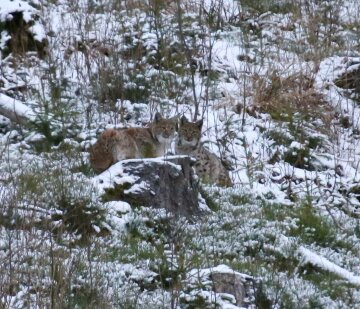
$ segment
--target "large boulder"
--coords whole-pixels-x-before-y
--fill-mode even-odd
[[[105,201],[110,201],[119,200],[128,202],[132,207],[141,206],[159,208],[163,208],[174,214],[188,217],[202,213],[203,211],[199,204],[199,199],[198,182],[192,168],[193,160],[187,156],[169,156],[169,157],[149,159],[139,159],[125,160],[117,163],[101,174],[94,178],[95,185],[103,190],[103,196]]]

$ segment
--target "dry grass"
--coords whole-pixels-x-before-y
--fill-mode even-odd
[[[334,117],[334,112],[324,99],[321,93],[317,92],[313,86],[313,79],[307,76],[300,74],[291,75],[286,78],[281,77],[276,73],[271,73],[267,79],[259,76],[254,76],[253,80],[254,86],[254,107],[261,112],[269,113],[274,120],[292,121],[295,114],[300,116],[303,120],[308,121],[319,119],[322,121],[328,132],[331,127],[331,122]]]

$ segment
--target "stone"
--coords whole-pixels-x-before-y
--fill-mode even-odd
[[[117,163],[95,178],[98,187],[103,188],[104,192],[104,198],[106,201],[115,200],[119,200],[127,202],[133,207],[140,206],[150,207],[158,209],[162,208],[176,215],[181,215],[187,217],[201,214],[203,211],[199,205],[199,192],[198,183],[192,167],[193,161],[189,156],[170,156],[169,157],[149,159],[139,159],[125,160]]]
[[[248,308],[254,301],[254,292],[256,288],[256,283],[253,277],[239,273],[235,272],[213,272],[210,276],[213,283],[213,288],[214,292],[219,293],[224,293],[232,295],[235,297],[236,302],[236,306]]]
[[[194,269],[189,272],[184,282],[186,292],[181,298],[181,303],[184,308],[198,308],[200,303],[202,308],[243,308],[255,309],[256,308],[271,308],[271,303],[263,292],[262,283],[260,279],[233,270],[226,265],[219,265],[215,267],[203,269]]]

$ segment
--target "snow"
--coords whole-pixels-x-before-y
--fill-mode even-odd
[[[219,265],[211,268],[195,269],[190,270],[187,275],[187,280],[190,285],[199,286],[203,289],[197,289],[193,290],[188,294],[183,296],[187,301],[191,301],[199,297],[206,299],[208,302],[213,303],[223,309],[227,308],[232,309],[244,308],[234,305],[236,302],[235,296],[227,293],[222,293],[214,292],[212,287],[213,283],[210,277],[211,274],[216,273],[235,275],[242,280],[254,279],[253,277],[248,275],[237,272],[232,269],[228,266],[224,264]],[[210,287],[207,290],[206,287]],[[251,305],[249,308],[253,308]]]
[[[23,103],[4,94],[0,93],[0,109],[2,109],[10,112],[15,113],[16,116],[20,117],[24,117],[29,120],[35,120],[36,116],[36,114],[32,111],[33,110]]]
[[[184,248],[185,263],[193,263],[191,254],[197,254],[208,266],[218,260],[222,263],[252,265],[259,260],[268,259],[257,272],[265,280],[264,289],[273,302],[283,292],[290,299],[299,301],[299,307],[306,306],[313,295],[323,308],[346,307],[350,305],[330,298],[329,293],[304,278],[295,270],[286,274],[270,268],[277,257],[300,258],[300,266],[309,263],[326,272],[332,273],[359,287],[359,240],[354,231],[358,225],[359,200],[356,193],[359,180],[360,143],[353,130],[359,127],[360,109],[356,100],[334,84],[334,80],[345,72],[359,67],[358,39],[348,24],[334,34],[344,37],[344,50],[333,52],[322,49],[320,54],[313,55],[314,49],[307,41],[306,21],[291,13],[267,13],[254,16],[238,1],[196,1],[181,1],[186,18],[194,22],[185,30],[196,33],[189,40],[189,47],[194,44],[193,58],[207,68],[208,64],[219,76],[210,80],[196,72],[194,79],[200,114],[204,119],[203,141],[210,151],[230,161],[235,169],[229,173],[235,184],[234,188],[225,189],[209,186],[204,188],[214,201],[220,200],[220,210],[210,212],[206,220],[199,220],[192,225],[185,224],[180,230],[185,233],[192,231],[192,249]],[[168,69],[148,65],[146,56],[157,56],[158,34],[176,47],[179,42],[176,32],[177,25],[169,11],[173,9],[170,5],[156,17],[167,25],[161,30],[154,28],[154,16],[135,10],[89,12],[87,1],[78,2],[79,7],[70,7],[68,1],[58,1],[58,5],[49,4],[37,10],[24,1],[1,0],[0,5],[0,21],[6,21],[14,10],[23,12],[26,20],[35,14],[40,16],[41,23],[36,23],[30,29],[38,40],[49,39],[53,66],[44,61],[14,67],[5,61],[1,63],[1,79],[0,108],[32,121],[44,111],[42,103],[53,103],[52,90],[46,79],[50,68],[62,88],[61,104],[54,99],[58,112],[74,103],[75,118],[60,121],[66,125],[79,124],[81,131],[62,141],[80,152],[79,157],[64,155],[59,148],[52,147],[49,153],[36,153],[30,143],[43,141],[45,136],[39,132],[25,132],[9,126],[9,121],[0,116],[0,193],[7,197],[20,184],[10,182],[30,164],[53,170],[54,164],[61,171],[76,170],[88,164],[86,150],[104,128],[141,126],[150,119],[150,114],[164,106],[167,114],[184,114],[191,119],[194,115],[191,79]],[[98,176],[84,176],[93,186],[93,198],[105,212],[106,224],[112,235],[94,250],[94,256],[105,247],[114,249],[111,262],[95,261],[109,283],[107,287],[110,295],[137,285],[133,281],[145,279],[153,280],[158,274],[149,270],[149,264],[159,262],[154,258],[141,258],[153,254],[154,242],[159,247],[171,237],[156,234],[155,228],[146,228],[144,221],[153,219],[143,210],[132,210],[131,205],[122,201],[98,202],[104,190],[115,185],[140,183],[130,190],[145,190],[148,184],[123,171],[124,161],[115,164]],[[314,88],[339,115],[349,117],[355,126],[343,128],[334,116],[329,131],[320,119],[313,119],[311,130],[306,127],[310,123],[292,123],[292,130],[259,110],[253,116],[243,110],[253,106],[257,80],[263,79],[265,87],[271,85],[271,73],[284,80],[294,74],[315,79]],[[304,243],[303,235],[290,237],[289,233],[299,227],[294,211],[306,198],[317,215],[337,223],[336,242],[323,247],[315,243]],[[119,99],[106,110],[108,102],[98,102],[92,87],[102,77],[96,74],[114,70],[124,79],[122,86],[129,90],[144,89],[151,94],[138,100]],[[268,163],[276,151],[281,157],[290,150],[309,148],[308,136],[320,137],[323,142],[310,150],[309,160],[318,169],[310,172],[283,161]],[[356,23],[359,19],[359,3],[355,0],[345,0],[336,9],[342,23]],[[220,29],[213,30],[197,23],[195,18],[201,6],[204,11],[214,13],[222,19]],[[139,291],[139,305],[162,298],[168,301],[169,293],[161,289]],[[187,279],[217,271],[235,273],[228,265],[186,270]],[[42,209],[32,195],[24,196],[20,189],[18,198],[25,210],[40,214]],[[236,308],[230,294],[216,299],[222,308]],[[129,245],[129,225],[141,235],[142,240],[132,244],[138,251]],[[196,292],[183,295],[189,299],[200,295],[215,301],[214,293],[209,291]],[[265,134],[273,129],[290,142],[281,144]],[[166,157],[131,162],[171,164],[180,171],[179,165],[167,162]],[[137,46],[142,57],[125,60],[118,56],[130,52]],[[98,54],[94,42],[110,46],[110,54],[106,56]],[[7,245],[5,229],[1,226],[1,244]],[[22,93],[11,90],[21,86],[29,87],[30,91]],[[15,297],[25,299],[29,293],[23,288]],[[10,36],[3,31],[0,46],[4,46]],[[349,287],[349,293],[356,300],[360,299],[359,293]],[[280,219],[267,219],[267,211],[273,211]],[[200,207],[209,210],[204,198],[199,195]],[[62,159],[58,163],[48,162],[55,153]],[[236,201],[237,196],[249,196],[250,202]],[[308,3],[314,12],[322,3]],[[85,52],[78,50],[77,43],[86,44]],[[247,250],[256,252],[257,260],[246,254]],[[66,262],[70,264],[76,259],[77,250]],[[24,230],[18,238],[31,239]],[[340,165],[343,173],[338,175],[334,169]],[[174,259],[171,265],[181,265],[180,259]],[[102,226],[97,224],[92,227],[100,233]],[[178,63],[177,68],[181,70],[187,64]],[[133,264],[124,263],[125,258],[132,260]],[[278,281],[278,291],[271,283]],[[15,100],[4,93],[17,95]],[[319,39],[325,36],[321,27]],[[239,56],[250,56],[241,62]],[[144,241],[154,236],[153,243]],[[235,113],[237,104],[243,108]],[[326,1],[330,7],[334,1]],[[67,59],[65,51],[71,51]],[[209,228],[209,236],[203,232]],[[307,54],[313,57],[306,61]],[[346,248],[339,246],[344,241]],[[119,116],[123,112],[125,121]],[[81,275],[87,277],[85,269]]]
[[[119,163],[113,165],[108,169],[99,175],[94,177],[92,180],[93,185],[100,190],[100,194],[103,194],[104,190],[108,188],[112,188],[116,183],[116,185],[131,184],[135,183],[137,179],[135,176],[129,175],[124,173],[122,163],[124,162],[117,162]]]
[[[140,178],[124,172],[123,165],[127,163],[134,163],[149,164],[153,163],[170,165],[180,172],[182,171],[181,166],[167,160],[174,159],[186,157],[187,156],[180,155],[178,156],[167,156],[155,158],[139,159],[134,159],[124,160],[113,165],[99,175],[94,177],[92,180],[93,185],[98,188],[99,192],[105,192],[104,189],[112,188],[116,185],[121,185],[125,184],[132,185],[130,189],[127,189],[123,192],[127,193],[138,193],[149,189],[149,186],[146,182],[142,181],[136,184],[133,184]]]
[[[290,144],[289,148],[290,146],[290,148],[299,149],[304,149],[305,147],[306,146],[301,144],[301,143],[294,141]]]
[[[326,271],[328,271],[337,275],[342,278],[346,279],[350,283],[355,285],[360,286],[360,276],[357,276],[345,269],[331,262],[327,259],[319,255],[304,247],[300,247],[298,250],[299,254],[303,257],[301,263],[303,264],[310,263],[310,264],[318,267]]]
[[[10,13],[15,12],[22,12],[25,20],[28,21],[30,20],[29,16],[36,11],[34,7],[30,6],[27,2],[19,0],[2,0],[0,4],[0,22],[4,22],[10,18],[12,18],[11,17]]]
[[[113,210],[117,212],[124,213],[130,212],[131,210],[131,206],[127,202],[121,201],[113,201],[109,202],[103,204],[104,208],[108,208]]]
[[[124,190],[124,193],[127,194],[131,194],[131,193],[135,194],[140,193],[145,191],[149,191],[151,189],[148,183],[144,181],[142,181],[139,183],[134,185],[129,189]],[[151,191],[151,192],[153,195],[155,194]]]

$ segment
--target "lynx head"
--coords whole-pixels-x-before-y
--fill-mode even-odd
[[[151,128],[152,134],[155,139],[161,143],[170,143],[174,138],[176,130],[177,119],[176,117],[164,119],[161,115],[160,113],[156,113],[154,121],[151,126]]]
[[[178,132],[178,145],[181,146],[189,147],[193,147],[195,148],[198,144],[200,140],[201,136],[201,131],[203,123],[203,119],[196,122],[189,122],[185,116],[183,116],[180,121],[180,124]]]

